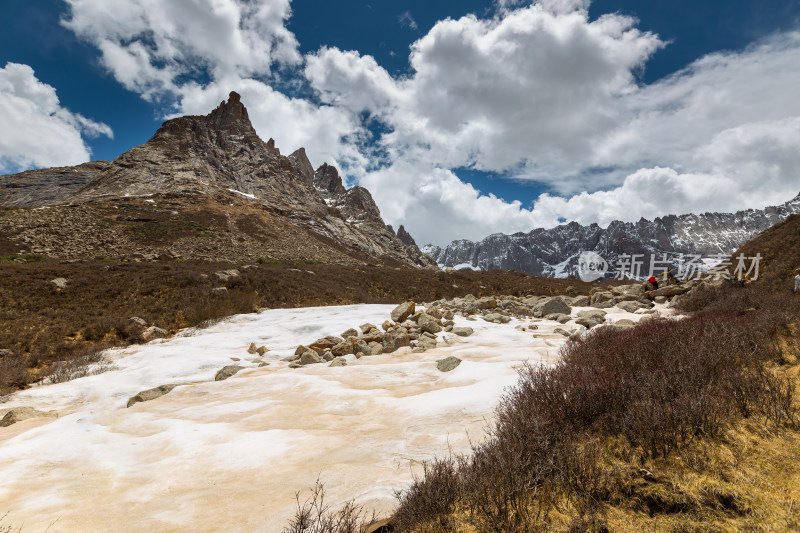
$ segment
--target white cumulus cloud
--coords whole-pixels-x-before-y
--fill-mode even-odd
[[[9,62],[0,71],[0,115],[3,119],[0,123],[0,173],[6,173],[34,167],[64,166],[78,164],[90,159],[90,151],[83,137],[114,136],[111,128],[102,123],[96,122],[61,106],[55,88],[38,80],[32,68],[27,65]]]

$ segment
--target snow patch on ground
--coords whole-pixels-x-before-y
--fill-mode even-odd
[[[50,531],[280,531],[294,512],[296,491],[312,486],[318,475],[326,485],[330,505],[336,506],[351,498],[380,513],[388,513],[396,503],[392,492],[407,486],[420,462],[435,455],[469,450],[469,439],[479,441],[502,391],[516,381],[516,369],[525,361],[547,364],[555,360],[565,337],[552,333],[557,323],[540,319],[537,331],[514,329],[529,322],[516,320],[504,325],[456,317],[456,325],[474,327],[474,336],[440,335],[438,348],[414,355],[407,347],[395,353],[357,359],[348,355],[348,366],[335,369],[322,364],[293,369],[279,359],[294,354],[295,346],[369,322],[378,325],[389,316],[392,305],[356,305],[350,306],[263,311],[258,314],[239,315],[202,330],[190,329],[172,338],[108,352],[115,365],[111,371],[61,384],[36,387],[16,394],[0,407],[0,416],[11,407],[26,406],[59,413],[57,419],[30,419],[0,430],[0,515],[9,511],[4,523],[30,531],[42,531],[57,519]],[[128,398],[143,390],[170,383],[181,384],[162,398],[125,408]],[[249,342],[267,346],[269,366],[261,367],[247,362]],[[214,382],[215,372],[229,363],[248,367],[226,381]],[[452,372],[440,373],[435,362],[452,354],[464,361]],[[611,309],[610,319],[642,317]]]

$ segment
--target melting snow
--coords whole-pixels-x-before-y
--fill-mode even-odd
[[[414,355],[406,348],[395,353],[357,359],[348,355],[348,367],[332,368],[323,363],[291,370],[281,358],[294,353],[296,346],[368,322],[378,325],[389,316],[392,305],[358,305],[354,306],[276,310],[236,316],[204,330],[187,330],[174,338],[107,352],[116,369],[63,384],[36,387],[16,394],[0,407],[0,416],[11,407],[26,406],[59,413],[58,419],[29,419],[0,430],[0,515],[9,511],[4,523],[31,531],[61,531],[280,531],[295,511],[295,492],[312,486],[318,475],[325,484],[330,504],[336,506],[351,498],[378,512],[390,512],[395,502],[392,491],[407,486],[420,462],[448,450],[467,451],[470,437],[478,441],[504,388],[513,384],[521,361],[550,362],[556,357],[564,338],[551,332],[560,324],[540,320],[537,332],[515,330],[518,319],[505,326],[456,317],[456,324],[472,326],[476,333],[467,339],[446,334],[436,349]],[[127,399],[142,390],[170,383],[182,384],[163,397],[126,408]],[[269,346],[266,368],[247,362],[249,342]],[[216,371],[231,363],[248,367],[226,381],[214,382]],[[440,373],[435,362],[452,354],[464,360],[453,372]]]

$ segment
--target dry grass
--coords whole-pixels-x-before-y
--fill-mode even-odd
[[[479,296],[498,294],[562,294],[570,284],[586,295],[590,286],[574,280],[553,280],[512,272],[447,272],[371,265],[355,266],[265,261],[248,270],[241,269],[242,275],[226,283],[218,282],[214,276],[217,271],[242,267],[235,264],[168,261],[125,263],[96,260],[76,263],[49,261],[0,264],[0,275],[4,281],[0,288],[0,349],[11,349],[16,356],[0,358],[0,393],[24,386],[51,373],[55,362],[79,359],[105,348],[141,342],[143,328],[130,320],[134,315],[173,333],[181,328],[209,323],[234,314],[252,312],[262,307],[281,308],[368,303],[390,303],[410,299],[421,301],[472,294]],[[60,291],[49,280],[61,277],[68,279],[67,287]],[[225,285],[228,291],[220,296],[211,295],[211,288]]]
[[[474,445],[470,455],[435,461],[400,497],[394,521],[398,531],[429,532],[642,531],[797,531],[800,460],[797,336],[800,307],[795,299],[770,295],[749,303],[756,311],[740,309],[750,293],[743,289],[722,303],[702,294],[697,316],[681,321],[655,320],[623,332],[606,328],[567,344],[555,368],[524,368],[517,385],[504,395],[485,441]]]

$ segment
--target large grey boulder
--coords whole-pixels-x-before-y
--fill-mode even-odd
[[[452,334],[462,337],[466,337],[471,336],[474,332],[473,328],[467,327],[453,327],[451,331]]]
[[[437,361],[437,369],[442,372],[449,372],[453,370],[460,365],[461,361],[458,357],[451,356]]]
[[[166,384],[168,385],[163,385],[150,389],[139,392],[128,400],[127,405],[128,408],[137,403],[150,401],[167,394],[177,386],[177,384]]]
[[[237,373],[245,367],[234,365],[228,365],[219,370],[215,376],[215,381],[222,381],[227,379],[231,377]]]
[[[401,304],[396,307],[391,313],[391,319],[395,322],[400,323],[404,321],[415,312],[415,304],[412,300]]]
[[[142,332],[141,337],[146,343],[150,341],[157,338],[163,338],[168,336],[168,332],[161,328],[154,326],[150,326]]]
[[[538,318],[549,315],[567,314],[571,314],[571,306],[560,296],[553,297],[550,297],[540,300],[533,306],[533,315]]]
[[[65,278],[59,277],[49,281],[58,289],[61,290],[66,289],[68,281]]]
[[[616,304],[616,307],[625,311],[629,313],[635,313],[639,309],[649,307],[637,301],[624,301]]]
[[[589,329],[605,322],[606,312],[601,310],[588,310],[578,312],[578,316],[575,322]]]
[[[226,282],[232,279],[236,278],[240,276],[240,272],[236,269],[229,269],[231,270],[219,271],[214,273],[214,275],[218,280],[222,282]]]

